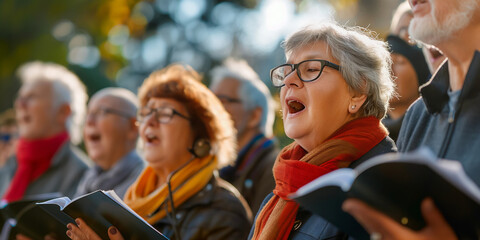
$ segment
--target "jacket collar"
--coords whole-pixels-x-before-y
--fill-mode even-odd
[[[435,74],[426,85],[420,86],[420,93],[429,113],[431,114],[440,112],[449,101],[448,91],[450,87],[449,79],[448,62],[446,61]],[[466,99],[473,97],[480,92],[480,53],[477,49],[475,52],[467,73],[465,79],[459,98],[459,103]]]

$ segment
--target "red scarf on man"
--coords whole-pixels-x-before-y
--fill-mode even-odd
[[[269,201],[261,210],[255,223],[255,228],[252,240],[287,240],[293,227],[299,205],[295,202],[289,199],[288,195],[295,192],[302,186],[323,175],[339,168],[347,167],[354,161],[358,159],[383,140],[388,135],[387,131],[377,118],[373,117],[366,117],[353,120],[347,123],[338,130],[322,143],[310,152],[307,152],[295,142],[285,147],[278,156],[273,169],[276,186],[273,192],[274,196]]]
[[[43,174],[50,166],[53,157],[60,147],[67,141],[69,137],[67,131],[46,139],[29,140],[19,137],[16,154],[18,166],[12,181],[3,199],[9,202],[20,200],[23,196],[29,184]]]

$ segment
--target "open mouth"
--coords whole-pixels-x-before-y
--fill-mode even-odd
[[[288,108],[289,112],[289,113],[294,114],[299,112],[305,109],[305,108],[304,104],[298,101],[294,100],[288,100],[287,103]]]
[[[20,121],[24,123],[29,123],[31,121],[31,117],[28,115],[24,115],[20,117],[19,120]]]
[[[412,8],[416,6],[418,4],[424,3],[428,0],[412,0],[411,3]]]
[[[95,143],[100,142],[101,138],[101,135],[98,133],[91,133],[93,134],[89,134],[88,137],[88,141],[92,143]]]
[[[159,138],[153,134],[146,134],[146,142],[149,143],[154,143],[159,141]]]
[[[90,136],[90,140],[95,141],[99,141],[101,138],[100,134],[93,134]]]

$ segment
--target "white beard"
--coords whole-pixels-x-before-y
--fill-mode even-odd
[[[439,20],[435,10],[435,6],[433,2],[430,2],[431,6],[431,14],[428,14],[420,18],[414,17],[409,26],[409,34],[416,40],[433,45],[446,40],[453,36],[458,31],[464,28],[469,24],[474,13],[478,8],[478,0],[465,0],[458,4],[458,8],[450,11],[450,14],[444,17],[443,21]]]

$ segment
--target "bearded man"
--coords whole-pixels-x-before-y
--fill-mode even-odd
[[[402,126],[397,144],[401,152],[411,151],[423,146],[427,146],[440,158],[459,160],[468,175],[476,184],[480,186],[480,161],[478,157],[480,153],[480,80],[480,7],[478,0],[459,1],[455,0],[409,0],[414,16],[409,28],[410,35],[418,41],[433,45],[440,49],[448,59],[435,74],[427,85],[421,88],[421,98],[414,103],[407,112]],[[351,213],[369,232],[374,233],[371,238],[382,239],[458,239],[455,234],[435,207],[432,200],[427,199],[423,202],[421,207],[427,226],[418,232],[405,228],[383,214],[374,210],[358,200],[347,200],[343,206],[344,210]]]

